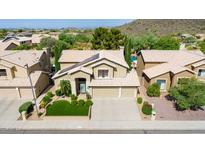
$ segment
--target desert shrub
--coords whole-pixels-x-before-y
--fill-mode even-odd
[[[156,83],[153,84],[148,86],[147,93],[148,96],[153,97],[159,97],[160,95],[160,86]]]
[[[92,106],[93,104],[94,103],[90,100],[87,100],[85,103],[86,106]]]
[[[78,98],[76,95],[72,94],[71,94],[70,98],[71,96],[71,100],[77,100]]]
[[[84,105],[85,103],[86,102],[82,99],[81,98],[78,102],[79,105]]]
[[[45,108],[46,104],[43,100],[40,102],[40,106],[38,107],[42,108]]]
[[[45,104],[47,104],[52,100],[50,96],[47,95],[43,97],[43,102],[44,100]]]
[[[147,102],[144,102],[142,108],[142,110],[143,114],[147,115],[151,115],[152,113],[152,105]]]
[[[55,95],[50,91],[48,93],[47,91],[47,96],[52,97]]]
[[[57,89],[55,92],[56,96],[62,96],[61,89]]]
[[[19,113],[23,113],[21,112],[26,111],[27,114],[33,111],[33,106],[32,102],[28,101],[30,102],[26,102],[22,104],[19,108]]]
[[[137,103],[140,104],[142,103],[142,98],[140,97],[137,98]]]

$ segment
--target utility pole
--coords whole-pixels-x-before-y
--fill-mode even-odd
[[[33,99],[34,101],[37,114],[38,118],[39,117],[38,106],[37,107],[36,97],[34,92],[34,88],[32,82],[30,74],[28,71],[28,64],[26,64],[25,67],[27,71],[27,73],[31,87],[33,96]]]

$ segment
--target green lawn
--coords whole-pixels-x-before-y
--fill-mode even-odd
[[[86,116],[88,115],[89,107],[85,105],[78,105],[78,104],[76,105],[72,104],[68,101],[64,100],[61,100],[53,102],[53,105],[48,106],[46,115],[49,116]]]

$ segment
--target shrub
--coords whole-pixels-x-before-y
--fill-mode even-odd
[[[45,108],[46,104],[43,100],[40,102],[40,106],[38,107],[42,108]]]
[[[56,96],[62,96],[61,89],[57,89],[55,92]]]
[[[23,113],[21,112],[26,111],[27,114],[33,111],[33,106],[32,102],[26,102],[22,104],[19,108],[19,113]]]
[[[147,90],[147,95],[151,97],[159,97],[160,95],[160,87],[157,83],[153,83],[155,84],[150,85]]]
[[[52,97],[55,95],[50,91],[48,93],[47,91],[47,96]]]
[[[93,104],[94,103],[90,100],[87,100],[85,103],[86,106],[92,106]]]
[[[81,98],[78,102],[78,104],[83,106],[85,103],[86,102],[82,99]]]
[[[147,103],[149,102],[144,102],[142,108],[142,110],[143,114],[147,115],[151,115],[152,113],[152,108],[151,104]]]
[[[137,103],[140,104],[142,103],[142,98],[140,97],[137,98]]]
[[[76,100],[72,100],[71,103],[73,105],[77,105],[78,103],[78,101]]]
[[[72,94],[71,96],[71,100],[77,100],[78,98],[76,95]]]
[[[43,97],[43,102],[44,100],[45,104],[47,104],[52,100],[50,96],[47,95]]]

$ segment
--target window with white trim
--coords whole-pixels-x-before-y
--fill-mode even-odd
[[[98,70],[98,78],[108,78],[108,70],[105,70],[101,69],[103,70]]]
[[[205,77],[205,69],[199,69],[198,74],[199,77]]]

